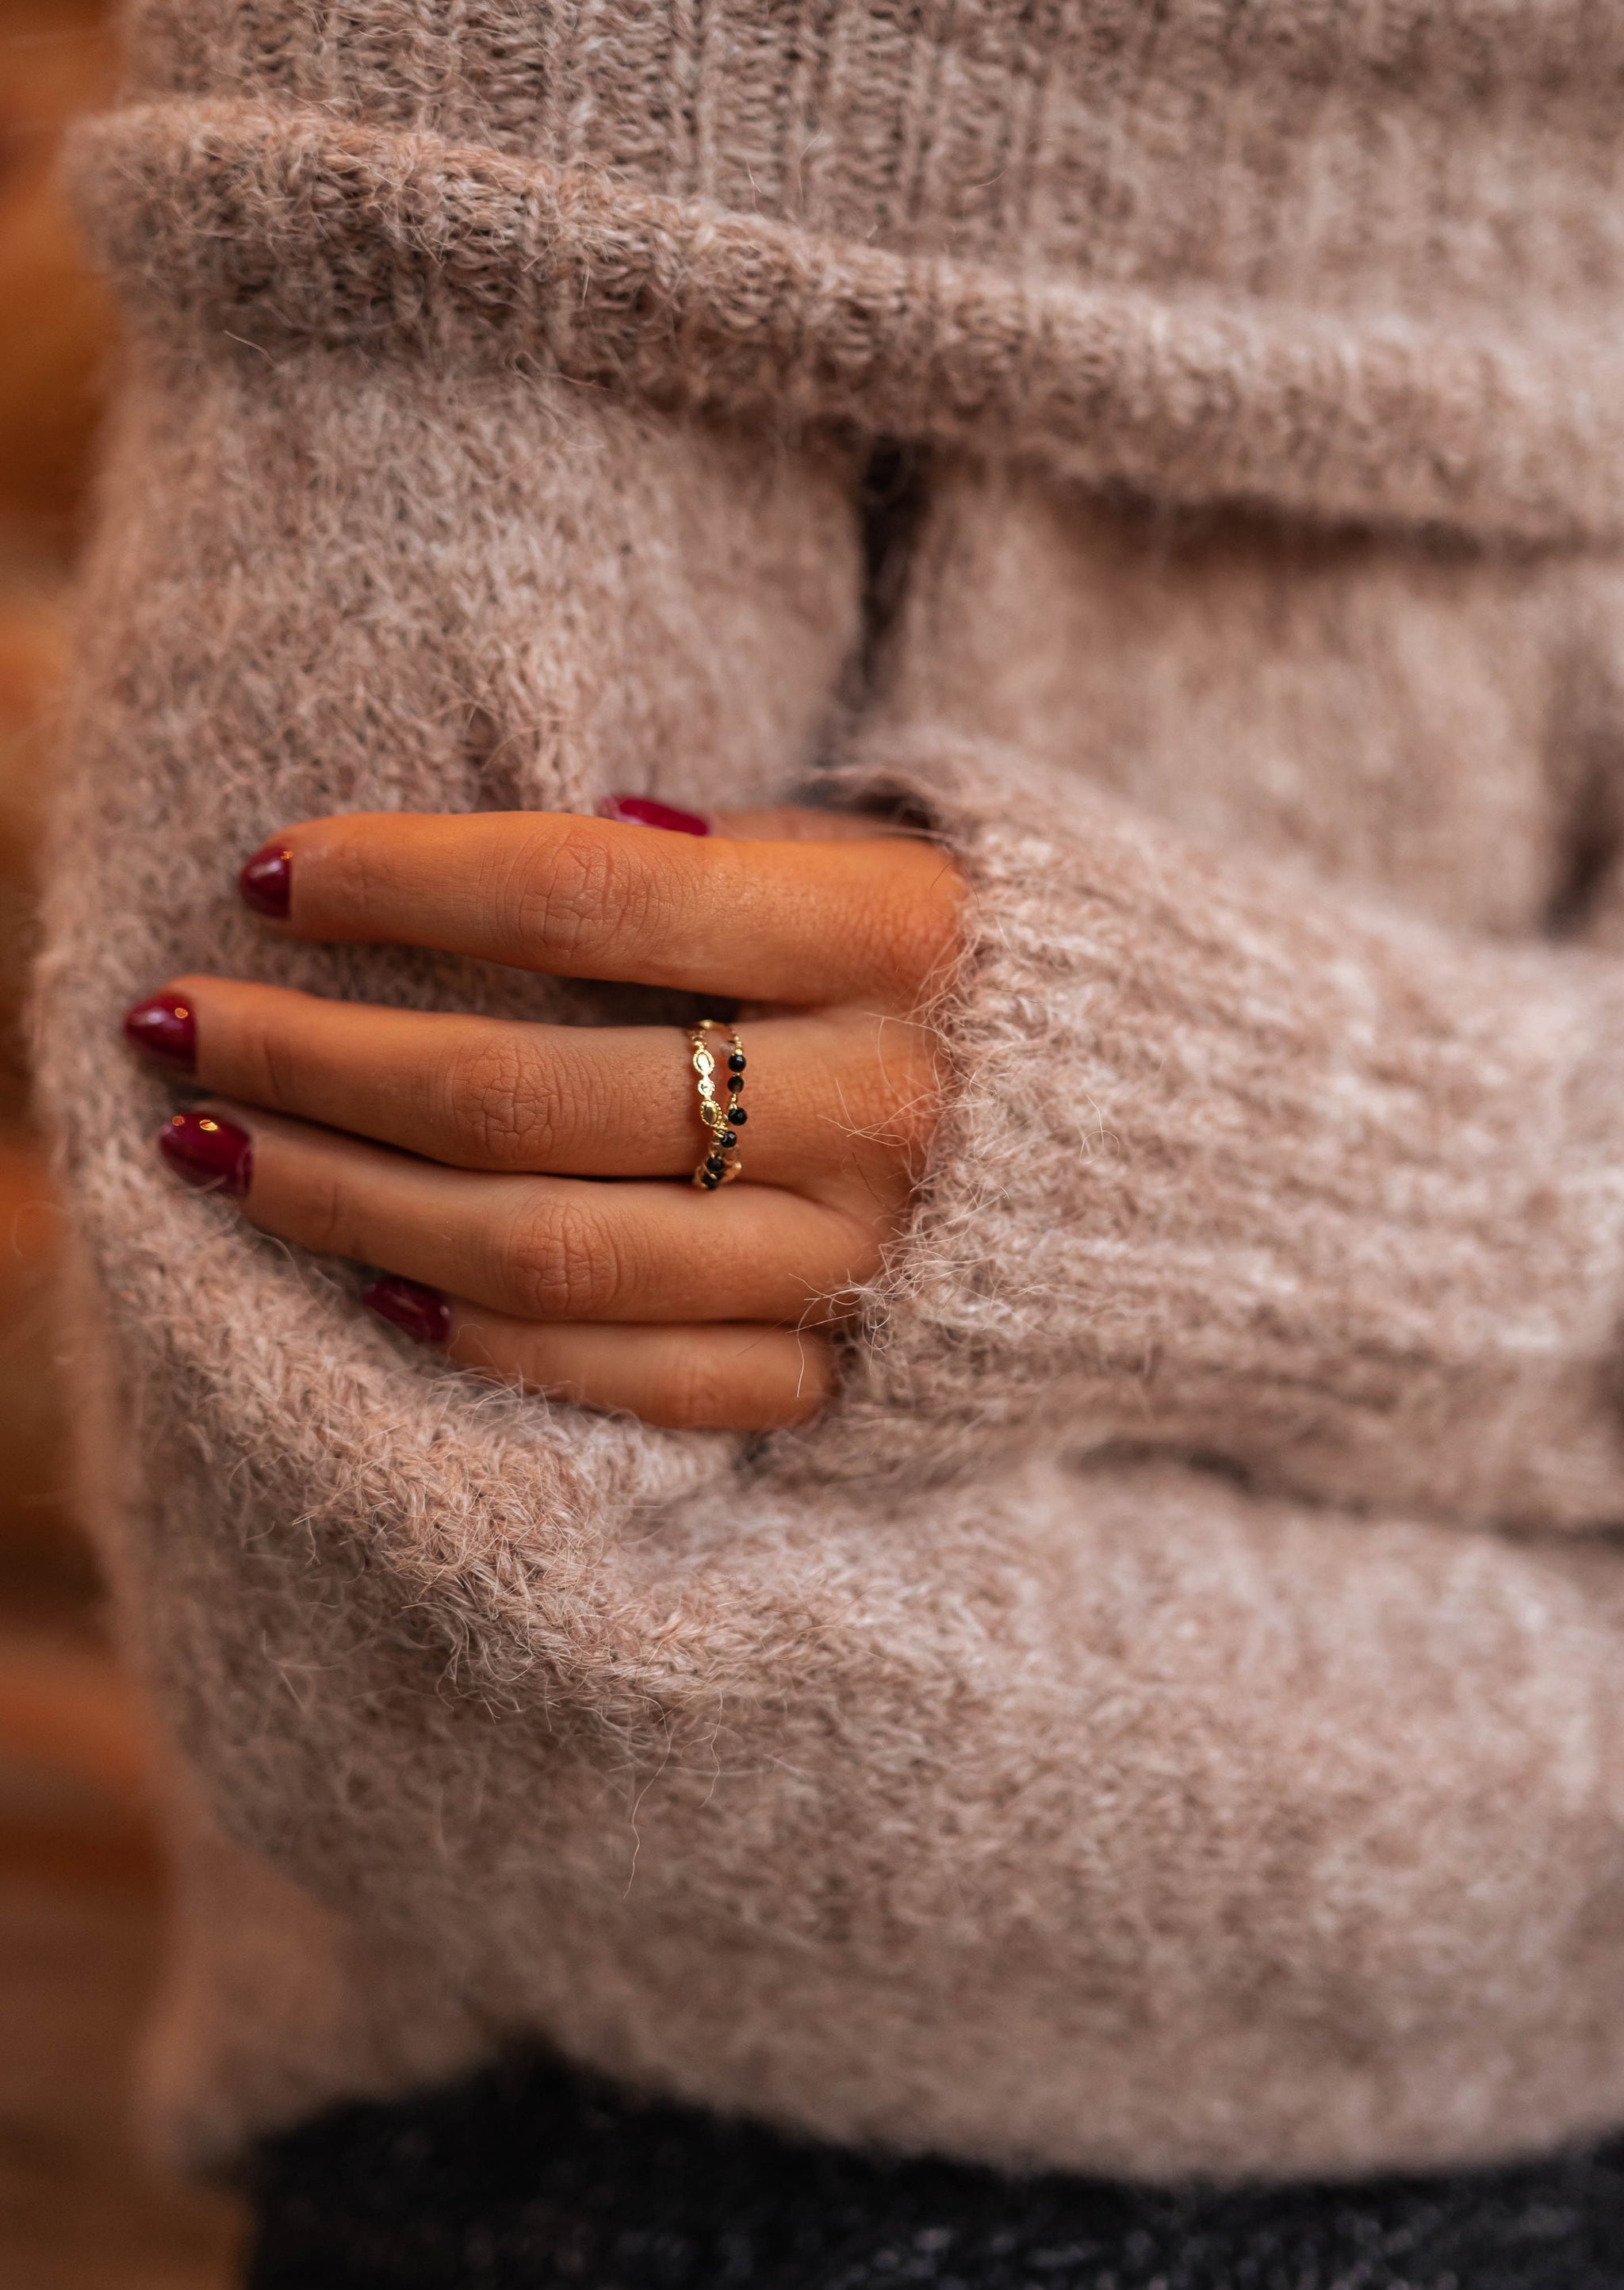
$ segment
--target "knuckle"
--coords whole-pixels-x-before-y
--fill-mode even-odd
[[[668,1363],[660,1413],[672,1428],[703,1428],[727,1424],[737,1413],[743,1395],[740,1389],[742,1380],[732,1359],[723,1360],[713,1346],[701,1341],[674,1345]]]
[[[211,1072],[219,1085],[252,1102],[274,1109],[295,1106],[303,1067],[298,1040],[302,997],[251,989],[229,991],[211,1013],[206,1028]]]
[[[387,905],[395,885],[399,857],[386,834],[380,834],[376,819],[363,815],[337,819],[328,824],[309,852],[302,854],[307,873],[313,861],[319,867],[324,903],[338,910],[351,909],[363,916]]]
[[[837,1313],[845,1308],[850,1293],[873,1280],[883,1269],[890,1222],[870,1213],[830,1211],[824,1260],[812,1285],[819,1305]]]
[[[356,1234],[354,1199],[343,1172],[318,1152],[307,1156],[296,1179],[302,1244],[316,1253],[345,1257],[356,1257],[364,1254]]]
[[[659,921],[660,871],[652,853],[626,839],[611,842],[593,832],[565,830],[534,844],[515,878],[516,923],[521,940],[575,965],[626,942],[640,943]]]
[[[963,938],[963,877],[944,854],[925,845],[912,845],[885,897],[876,903],[876,958],[904,1008],[915,1006],[932,978],[940,976]]]
[[[880,1018],[868,1024],[844,1062],[848,1078],[843,1086],[843,1125],[857,1155],[888,1179],[899,1173],[911,1187],[922,1176],[941,1113],[944,1081],[940,1043],[931,1029],[908,1020]]]
[[[310,1101],[321,1094],[322,1064],[319,1053],[313,1056],[308,1037],[308,1010],[298,1004],[264,1011],[254,1021],[258,1066],[266,1104],[297,1113],[304,1112]]]
[[[447,1125],[469,1165],[504,1169],[546,1165],[557,1136],[551,1095],[524,1045],[504,1035],[492,1034],[458,1044],[450,1051],[439,1087]]]
[[[922,1164],[940,1122],[943,1084],[935,1040],[926,1029],[912,1023],[892,1021],[881,1027],[876,1042],[876,1127],[884,1141],[894,1149],[910,1168]]]
[[[748,1352],[701,1341],[675,1347],[668,1365],[660,1405],[661,1420],[676,1428],[764,1429],[805,1421],[827,1403],[832,1386],[832,1349],[825,1338],[776,1330],[763,1334]]]
[[[505,1285],[514,1292],[524,1316],[548,1321],[594,1320],[609,1317],[624,1292],[625,1279],[619,1250],[598,1210],[573,1198],[548,1196],[527,1205],[518,1216],[506,1250]]]
[[[806,1422],[818,1414],[832,1397],[836,1381],[834,1347],[826,1336],[802,1330],[792,1338],[793,1354],[786,1356],[780,1387],[773,1396],[775,1421],[786,1426]]]

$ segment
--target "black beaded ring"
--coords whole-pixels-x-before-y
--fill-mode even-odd
[[[747,1060],[739,1034],[722,1021],[704,1017],[687,1031],[697,1077],[700,1117],[708,1132],[708,1149],[693,1171],[692,1182],[696,1189],[712,1191],[737,1179],[743,1172],[738,1151],[738,1132],[748,1119],[740,1100]],[[726,1105],[718,1097],[716,1082],[717,1055],[707,1038],[712,1031],[724,1036],[729,1045],[725,1061]]]

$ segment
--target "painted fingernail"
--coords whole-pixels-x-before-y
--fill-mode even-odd
[[[651,797],[630,794],[604,796],[596,805],[597,816],[613,821],[643,825],[696,836],[707,836],[711,832],[709,821],[703,816],[667,804]]]
[[[421,1345],[444,1346],[449,1340],[451,1326],[450,1308],[438,1290],[398,1276],[384,1274],[372,1280],[364,1292],[362,1301],[368,1309]]]
[[[232,1198],[243,1198],[249,1191],[252,1171],[252,1141],[249,1134],[232,1122],[190,1109],[174,1114],[157,1137],[158,1149],[177,1176],[194,1188],[216,1191]]]
[[[268,845],[250,857],[238,873],[239,895],[252,910],[269,918],[286,919],[291,907],[291,852],[281,845]]]
[[[138,1003],[126,1012],[123,1023],[126,1041],[145,1053],[189,1075],[196,1070],[196,1021],[190,1005],[172,996],[156,995]]]

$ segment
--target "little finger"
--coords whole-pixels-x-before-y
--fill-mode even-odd
[[[826,1404],[835,1388],[834,1354],[827,1336],[743,1322],[688,1325],[544,1325],[501,1315],[389,1275],[372,1282],[364,1298],[371,1309],[419,1342],[442,1347],[448,1359],[491,1378],[548,1397],[604,1412],[627,1412],[660,1428],[762,1431],[804,1423]]]

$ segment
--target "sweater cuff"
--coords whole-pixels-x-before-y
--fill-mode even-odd
[[[1548,1527],[1624,1518],[1624,1445],[1617,1397],[1616,1332],[1624,1273],[1624,1141],[1612,1075],[1624,1034],[1624,973],[1610,960],[1551,947],[1509,950],[1356,903],[1305,871],[1236,863],[1076,781],[1041,774],[1010,753],[917,732],[844,770],[842,797],[924,817],[957,855],[973,890],[967,958],[937,1013],[953,1082],[913,1226],[867,1299],[867,1339],[821,1454],[831,1469],[881,1452],[953,1469],[1042,1426],[1067,1450],[1177,1452],[1322,1499]]]

